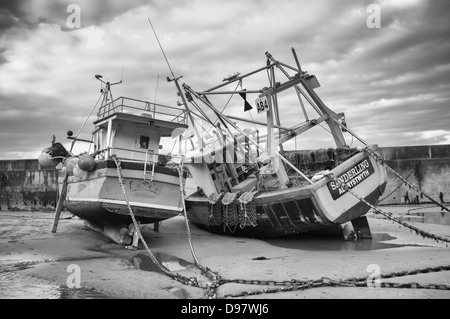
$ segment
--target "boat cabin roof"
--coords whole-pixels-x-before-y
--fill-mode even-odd
[[[98,118],[93,124],[97,127],[107,127],[109,120],[116,122],[128,122],[134,124],[148,125],[151,128],[159,131],[162,137],[170,136],[175,128],[187,128],[185,110],[178,108],[129,98],[121,97],[105,105],[101,106],[97,114]]]

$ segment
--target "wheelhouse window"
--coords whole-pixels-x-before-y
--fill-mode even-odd
[[[142,149],[148,149],[149,145],[150,138],[147,136],[140,136],[139,147]]]

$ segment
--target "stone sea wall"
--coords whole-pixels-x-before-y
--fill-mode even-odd
[[[54,210],[56,205],[57,193],[57,171],[53,169],[46,169],[40,166],[37,160],[30,160],[4,160],[0,161],[0,210],[7,210],[16,211],[25,210],[30,211]]]
[[[389,147],[381,148],[380,151],[387,164],[391,167],[410,183],[414,185],[420,189],[435,200],[440,201],[440,193],[442,193],[442,197],[445,202],[450,202],[450,145],[433,145],[429,146],[399,147]],[[380,204],[404,204],[422,202],[429,202],[429,199],[423,197],[400,180],[388,170],[388,184],[384,193],[381,197]]]

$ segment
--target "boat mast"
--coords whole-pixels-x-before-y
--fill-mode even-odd
[[[182,91],[178,81],[181,77],[176,78],[162,46],[160,42],[157,34],[149,17],[148,19],[149,23],[157,41],[160,48],[162,52],[167,64],[173,78],[172,81],[168,76],[167,81],[169,82],[174,81],[177,88],[177,90],[182,100],[187,114],[192,125],[200,145],[200,146],[202,150],[205,146],[203,139],[199,133],[196,126],[193,118],[188,106],[185,96]],[[181,138],[180,141],[181,143]]]
[[[110,100],[111,105],[108,110],[109,111],[112,105],[114,110],[114,102],[111,90],[111,86],[121,84],[122,80],[118,82],[114,83],[106,82],[102,80],[102,76],[98,74],[94,77],[105,85],[105,87],[102,87],[101,92],[103,95],[103,99],[99,111],[98,115],[101,116],[102,108],[104,113],[106,111],[106,107],[109,103],[108,104],[108,100]],[[110,154],[110,149],[112,142],[112,120],[111,117],[108,121],[106,138],[106,142],[105,149],[107,150],[105,158],[109,160]]]
[[[303,76],[299,79],[308,94],[312,99],[314,103],[310,101],[298,85],[296,85],[296,89],[301,93],[316,110],[320,115],[326,114],[330,117],[325,120],[329,127],[337,147],[342,147],[346,146],[346,143],[340,127],[336,122],[334,118],[336,115],[336,113],[327,107],[315,92],[313,87],[304,79],[304,72],[300,69],[298,74]],[[266,56],[279,67],[279,68],[289,79],[293,78],[284,70],[283,65],[277,61],[266,51]],[[296,61],[299,65],[297,58]],[[293,56],[296,57],[296,55]]]
[[[181,88],[178,81],[181,77],[178,78],[174,77],[172,81],[170,78],[166,78],[168,82],[174,81],[178,92],[181,98],[187,114],[190,121],[193,127],[195,133],[199,142],[201,148],[202,150],[205,146],[204,140],[198,131],[197,127],[194,120],[189,108],[188,105],[185,95],[181,89]]]
[[[273,102],[273,106],[276,124],[279,126],[281,126],[281,122],[279,112],[278,103],[277,94],[275,94],[272,96]],[[274,66],[273,65],[270,69],[271,76],[270,81],[271,87],[275,87],[276,85]],[[284,150],[283,145],[281,144],[279,144],[280,150],[283,154]],[[269,60],[267,64],[271,64]],[[280,134],[278,134],[279,139],[280,138]]]

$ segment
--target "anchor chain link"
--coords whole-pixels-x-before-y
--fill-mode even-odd
[[[325,287],[368,287],[367,277],[353,278],[335,280],[325,277],[323,277],[317,280],[305,280],[275,281],[247,280],[243,279],[227,280],[222,280],[221,284],[233,283],[240,284],[253,285],[274,286],[274,288],[267,288],[251,291],[245,291],[234,294],[230,294],[224,295],[224,298],[236,298],[254,295],[258,295],[302,290]],[[450,290],[450,285],[442,284],[421,284],[413,282],[408,283],[380,282],[380,288],[401,288],[424,289]],[[450,271],[450,265],[446,266],[430,267],[408,271],[394,272],[388,274],[380,275],[380,279],[396,278],[433,272]]]

